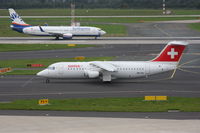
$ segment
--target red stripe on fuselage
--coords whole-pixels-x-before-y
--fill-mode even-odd
[[[31,26],[28,24],[20,24],[13,22],[12,24],[23,26]]]

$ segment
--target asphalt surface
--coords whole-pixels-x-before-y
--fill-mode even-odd
[[[200,36],[200,32],[197,31],[190,28],[189,28],[187,23],[178,23],[178,21],[174,21],[172,24],[172,22],[168,22],[152,23],[137,23],[125,24],[125,26],[129,27],[127,28],[128,32],[128,36],[137,37],[172,37],[185,37],[186,40],[188,36],[189,37],[198,37]]]
[[[67,58],[74,57],[79,55],[88,57],[99,56],[116,56],[116,60],[148,60],[156,56],[169,40],[186,40],[193,44],[189,46],[188,53],[185,53],[180,64],[186,63],[176,73],[173,79],[167,79],[171,74],[170,72],[154,76],[147,79],[123,80],[116,80],[109,84],[105,84],[98,80],[51,80],[51,84],[45,84],[44,79],[34,76],[1,76],[0,81],[0,102],[7,102],[18,99],[49,98],[68,98],[113,97],[135,97],[149,95],[185,96],[186,97],[200,97],[200,62],[199,57],[200,45],[198,45],[200,42],[199,32],[188,29],[186,24],[173,24],[177,22],[171,24],[163,22],[163,24],[150,23],[127,25],[130,30],[128,31],[129,37],[122,38],[118,37],[105,37],[101,38],[97,41],[92,38],[75,38],[75,40],[67,40],[54,41],[51,37],[43,38],[39,38],[31,37],[27,38],[19,37],[12,38],[8,37],[0,37],[0,43],[11,44],[23,43],[28,44],[44,43],[49,44],[67,44],[71,43],[80,44],[100,44],[100,47],[92,48],[49,51],[19,52],[0,52],[0,60],[4,59],[8,60],[13,59],[48,58]],[[131,113],[87,112],[38,111],[7,111],[0,111],[0,115],[9,115],[46,116],[97,117],[129,118],[172,119],[200,119],[200,114],[196,112],[188,113],[179,112],[179,113]]]
[[[152,53],[157,53],[161,51],[159,50],[165,46],[165,45],[128,45],[125,44],[121,45],[102,45],[95,47],[69,49],[53,50],[36,51],[32,51],[12,52],[0,52],[0,60],[22,59],[29,59],[48,58],[72,58],[77,56],[94,57],[116,56],[134,56],[147,54]],[[154,48],[155,49],[150,48],[153,46]]]
[[[73,40],[55,40],[55,38],[53,37],[0,37],[0,44],[94,44],[98,45],[113,44],[136,44],[165,44],[171,40],[182,40],[187,41],[194,44],[199,44],[200,42],[200,37],[196,37],[187,36],[183,37],[101,37],[96,40],[94,38],[90,37],[83,37],[73,38]]]
[[[95,37],[74,37],[73,40],[55,40],[55,37],[0,37],[0,44],[39,44],[37,43],[44,44],[102,44],[154,44],[160,44],[165,43],[170,40],[186,40],[192,43],[199,43],[200,37],[200,32],[192,29],[188,27],[188,24],[193,23],[199,23],[200,21],[198,20],[184,20],[179,21],[163,21],[159,22],[137,23],[108,23],[92,22],[89,23],[93,24],[106,24],[125,25],[127,28],[127,36],[129,37],[102,37],[98,38],[98,41],[93,38]]]
[[[200,112],[152,112],[144,112],[146,113],[138,112],[88,112],[70,111],[34,111],[22,110],[18,111],[12,110],[0,110],[0,115],[20,116],[44,116],[63,117],[96,117],[115,118],[131,118],[150,119],[167,119],[186,120],[193,119],[199,120],[200,118]]]
[[[142,15],[138,16],[140,15],[136,16],[138,15],[134,16],[133,15],[123,16],[116,15],[114,16],[76,16],[76,18],[131,18],[140,17],[144,18],[142,17],[148,17],[146,18],[150,17],[152,18],[161,17],[165,17],[163,18],[168,17],[200,17],[200,15],[152,15],[144,16],[146,15],[140,16]],[[21,16],[24,18],[70,18],[73,16]],[[0,16],[0,18],[9,18],[9,16]]]
[[[44,83],[45,79],[38,77],[34,75],[30,76],[2,76],[0,80],[0,101],[7,101],[19,99],[46,98],[68,98],[111,97],[135,97],[149,95],[160,95],[175,96],[196,97],[200,97],[200,92],[199,88],[200,84],[200,57],[200,45],[194,45],[190,44],[189,48],[187,53],[185,53],[180,64],[186,64],[181,66],[181,70],[177,70],[175,76],[172,80],[167,79],[171,74],[171,72],[152,76],[146,79],[120,80],[115,80],[109,84],[102,83],[102,81],[94,79],[79,79],[75,80],[69,79],[63,80],[53,79],[50,84]],[[99,56],[98,54],[102,54],[101,56],[119,56],[114,60],[147,60],[151,59],[157,55],[161,51],[165,45],[157,45],[108,45],[100,47],[90,48],[63,50],[53,51],[55,52],[40,51],[40,54],[32,54],[32,55],[28,52],[23,52],[23,54],[19,55],[15,53],[17,59],[24,59],[24,57],[34,58],[37,57],[45,58],[54,57],[56,53],[60,53],[59,57],[66,57],[66,58],[74,56],[78,53],[84,56]],[[14,58],[12,53],[7,54],[7,52],[1,53],[1,57],[5,53],[8,60]]]

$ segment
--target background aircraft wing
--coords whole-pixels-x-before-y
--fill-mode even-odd
[[[54,36],[63,36],[63,33],[51,32],[45,32]]]
[[[50,32],[44,31],[42,27],[40,25],[39,27],[41,32],[45,32],[51,34],[51,35],[55,35],[62,36],[64,34],[62,33],[54,32]]]
[[[70,33],[58,32],[51,31],[47,31],[43,30],[43,29],[40,25],[39,27],[41,32],[44,32],[50,34],[54,36],[62,36],[70,34],[71,35]]]
[[[95,61],[96,62],[91,62],[90,64],[102,69],[110,72],[114,72],[117,71],[117,67],[109,63],[105,62]]]

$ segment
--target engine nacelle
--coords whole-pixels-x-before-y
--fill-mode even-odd
[[[66,40],[72,39],[73,35],[69,33],[65,34],[63,34],[63,39]]]
[[[89,78],[96,78],[100,76],[98,75],[100,75],[98,71],[94,71],[88,70],[86,71],[85,72],[85,76],[87,76]]]

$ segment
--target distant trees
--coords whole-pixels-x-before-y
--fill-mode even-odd
[[[7,8],[11,7],[16,8],[67,8],[65,7],[69,8],[70,6],[71,1],[75,1],[77,9],[78,8],[126,8],[124,9],[131,8],[155,8],[153,9],[161,8],[162,6],[162,1],[164,0],[31,0],[33,1],[27,0],[0,0],[1,4],[0,3],[0,8]],[[195,8],[200,9],[200,0],[166,0],[167,7],[170,8]]]

